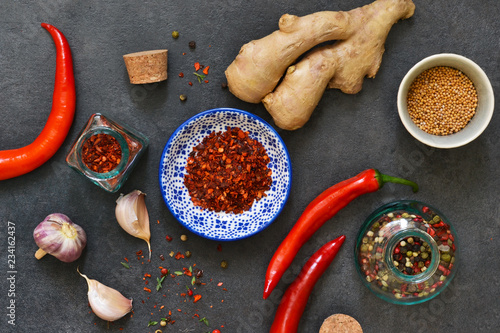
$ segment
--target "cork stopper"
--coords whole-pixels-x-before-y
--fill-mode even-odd
[[[359,322],[355,319],[347,315],[343,314],[336,314],[327,318],[323,323],[320,329],[319,333],[362,333],[363,331]]]
[[[164,49],[165,50],[155,50],[145,51],[127,54],[123,56],[131,84],[143,84],[159,82],[167,79],[167,56],[168,50]]]

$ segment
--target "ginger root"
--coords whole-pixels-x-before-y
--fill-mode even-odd
[[[379,69],[384,51],[384,43],[391,28],[398,20],[412,17],[415,6],[411,0],[378,0],[371,4],[350,12],[351,16],[351,24],[356,26],[354,34],[345,40],[339,41],[334,44],[313,50],[302,60],[288,71],[283,81],[274,92],[267,95],[263,100],[264,105],[273,118],[278,127],[288,130],[294,130],[303,126],[309,119],[312,113],[319,102],[323,93],[327,87],[341,89],[344,93],[353,94],[360,92],[365,75],[372,79]]]
[[[331,26],[341,27],[343,34],[335,44],[313,49],[299,62],[288,69],[285,77],[279,86],[271,93],[283,73],[284,69],[300,55],[297,40],[292,38],[281,29],[268,36],[245,45],[236,59],[227,69],[226,74],[231,92],[241,99],[256,103],[265,96],[262,101],[278,127],[289,130],[294,130],[301,127],[307,122],[327,87],[340,89],[345,93],[354,94],[360,91],[365,76],[374,77],[380,66],[384,49],[384,44],[391,27],[399,20],[413,16],[415,6],[411,0],[377,0],[371,4],[345,12],[325,12],[331,17],[341,18],[340,22],[331,22]],[[307,27],[302,34],[314,35],[317,40],[307,40],[307,49],[326,40],[316,36],[325,36],[326,32],[321,33],[315,29],[311,31]],[[293,37],[301,35],[300,31],[295,30]],[[282,55],[283,48],[291,52]],[[295,20],[306,19],[311,14]],[[250,44],[252,52],[246,52]],[[301,43],[300,52],[305,47]],[[284,40],[290,38],[289,44]],[[265,60],[260,56],[265,54]],[[262,95],[267,90],[267,94]]]
[[[260,103],[263,97],[274,89],[287,68],[302,54],[317,44],[331,40],[345,39],[355,32],[351,29],[350,17],[348,13],[342,12],[324,11],[301,17],[285,14],[279,19],[279,30],[261,39],[249,42],[242,47],[236,58],[230,65],[225,72],[228,83],[228,87],[233,94],[240,99],[252,103]]]

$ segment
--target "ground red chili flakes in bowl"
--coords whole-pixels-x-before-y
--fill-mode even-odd
[[[194,205],[213,211],[239,214],[250,209],[253,203],[265,196],[272,183],[272,172],[267,166],[270,160],[263,145],[258,141],[250,138],[248,134],[237,127],[227,127],[226,131],[212,132],[194,147],[187,160],[186,173],[184,177],[184,183],[188,190]]]
[[[274,128],[259,117],[245,111],[228,108],[219,108],[202,112],[190,118],[179,127],[168,140],[160,160],[159,175],[160,188],[165,202],[172,214],[185,228],[202,237],[219,241],[230,241],[245,238],[260,232],[272,223],[281,212],[290,192],[292,171],[290,158],[284,142]],[[215,191],[218,186],[221,193],[216,196],[220,200],[215,206],[222,209],[218,211],[208,209],[210,203],[204,202],[205,206],[195,205],[185,180],[191,167],[187,160],[195,162],[195,172],[209,172],[209,178],[214,184],[205,184],[188,178],[192,186],[201,193],[197,200],[210,196],[216,197]],[[229,195],[237,196],[236,202],[241,206],[220,207],[222,196],[225,202]],[[204,170],[201,159],[197,154],[219,158],[218,164],[210,159]],[[241,156],[231,151],[246,140],[250,150],[241,151]],[[218,132],[222,135],[227,131],[226,146],[214,139]],[[236,179],[242,176],[243,190],[230,188],[238,183]],[[252,150],[261,151],[254,157],[249,157]],[[242,210],[241,205],[245,205],[249,210]],[[200,148],[207,145],[211,147],[205,150]],[[209,170],[217,167],[219,171]],[[210,143],[202,144],[205,139]],[[248,156],[243,156],[244,151]]]

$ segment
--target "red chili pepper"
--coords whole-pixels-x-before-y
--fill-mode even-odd
[[[283,275],[290,265],[297,253],[306,242],[322,225],[350,202],[359,196],[367,193],[374,192],[381,188],[387,182],[397,183],[411,186],[414,192],[418,191],[418,185],[413,182],[403,179],[384,175],[373,169],[368,169],[354,177],[339,183],[331,187],[322,193],[308,205],[303,213],[286,238],[280,245],[273,257],[267,269],[265,285],[263,296],[265,300],[271,293]]]
[[[200,63],[198,62],[197,61],[194,65],[196,71],[198,71],[200,68]]]
[[[208,71],[210,67],[211,66],[207,66],[203,69],[203,73],[206,75],[208,75]]]
[[[310,295],[316,283],[332,262],[345,240],[345,236],[343,235],[336,239],[327,243],[311,256],[302,269],[295,281],[289,286],[284,295],[278,308],[271,328],[269,333],[292,333],[297,332],[298,326]]]
[[[56,48],[56,70],[52,109],[48,119],[42,131],[39,135],[31,144],[20,148],[0,151],[0,180],[3,180],[23,175],[39,167],[51,158],[61,146],[65,139],[73,122],[76,100],[75,85],[71,52],[68,42],[62,33],[56,27],[42,22],[41,26],[47,30],[51,35],[54,41]]]

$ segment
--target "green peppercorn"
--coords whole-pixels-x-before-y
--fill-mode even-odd
[[[443,256],[442,254],[441,259],[446,262],[450,262],[451,258],[451,255],[447,253],[443,254]]]
[[[407,251],[406,255],[409,257],[413,256],[413,252],[411,251]]]
[[[433,218],[433,220],[435,223],[439,223],[441,220],[441,218],[437,215],[436,214]]]
[[[368,245],[366,244],[362,244],[360,248],[361,252],[367,252],[368,250]]]
[[[428,257],[428,252],[425,252],[421,253],[422,260],[423,259],[427,259]]]
[[[223,260],[220,265],[222,267],[220,268],[226,269],[228,265],[227,261],[225,260]]]
[[[192,254],[191,251],[190,252],[189,250],[185,252],[185,256],[188,258],[190,258]]]
[[[179,36],[179,32],[177,31],[173,31],[172,33],[172,37],[175,39],[177,39]]]
[[[380,224],[379,222],[375,222],[372,227],[373,230],[375,230],[379,228]]]
[[[420,268],[424,267],[424,263],[425,262],[421,261],[418,263],[418,267]]]

